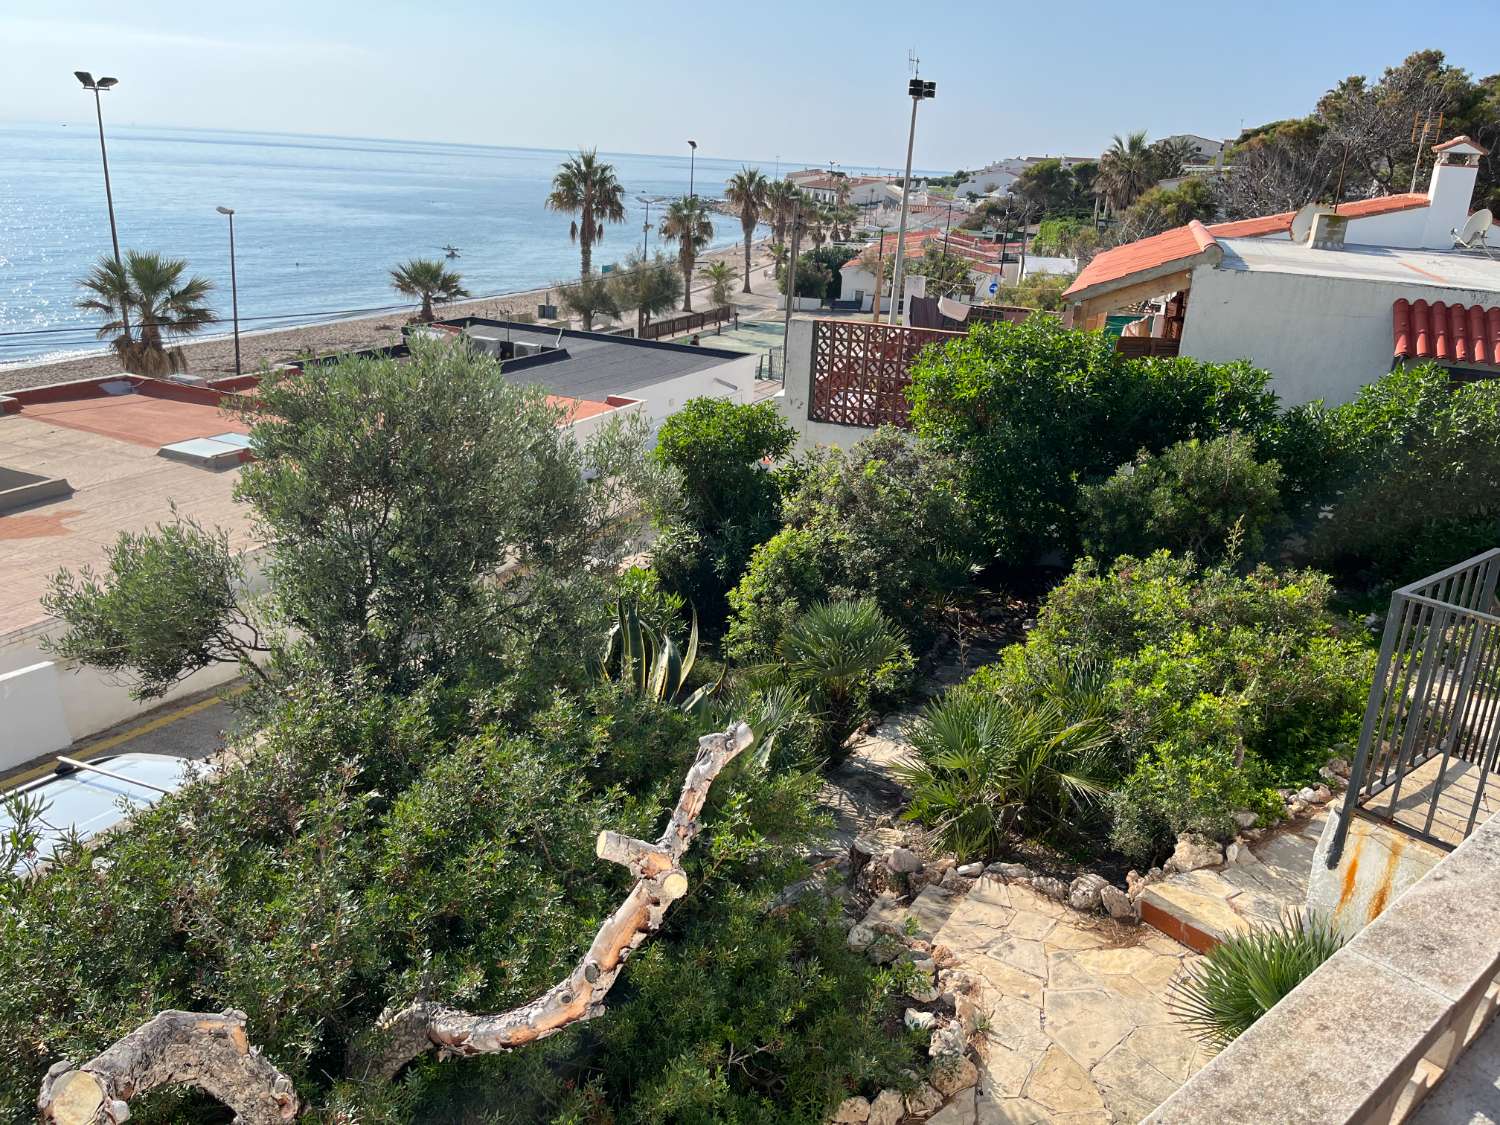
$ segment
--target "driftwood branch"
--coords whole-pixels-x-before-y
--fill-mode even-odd
[[[228,1010],[219,1014],[163,1011],[94,1058],[77,1067],[66,1061],[54,1065],[45,1077],[37,1104],[43,1121],[64,1125],[116,1125],[129,1117],[128,1101],[161,1086],[184,1083],[204,1090],[234,1111],[239,1125],[278,1125],[297,1116],[300,1104],[289,1079],[247,1042],[244,1012]]]
[[[668,906],[686,893],[688,882],[680,862],[700,829],[699,819],[712,783],[723,768],[752,743],[750,727],[738,722],[727,731],[703,737],[667,827],[654,844],[609,831],[600,832],[596,846],[598,857],[626,866],[636,880],[619,907],[603,922],[588,950],[569,976],[529,1003],[505,1013],[478,1015],[423,1001],[384,1016],[350,1064],[355,1078],[388,1081],[405,1065],[433,1048],[444,1057],[504,1052],[556,1033],[568,1025],[601,1014],[604,999],[630,954],[659,929]],[[164,1011],[80,1067],[64,1060],[48,1071],[37,1102],[43,1121],[59,1125],[118,1125],[128,1119],[130,1099],[164,1085],[185,1084],[204,1090],[234,1111],[238,1125],[275,1125],[295,1118],[301,1106],[289,1079],[247,1042],[244,1013],[230,1010],[219,1014]]]
[[[532,1002],[502,1014],[476,1015],[424,1001],[383,1017],[377,1030],[378,1047],[355,1066],[357,1077],[387,1080],[425,1051],[436,1048],[444,1058],[503,1052],[554,1034],[570,1024],[595,1017],[603,1011],[603,1002],[629,955],[660,927],[667,907],[687,892],[687,878],[679,863],[700,829],[699,819],[711,784],[726,765],[751,744],[753,737],[749,727],[740,722],[725,732],[703,737],[672,815],[660,839],[652,844],[607,831],[600,833],[595,850],[600,857],[624,865],[637,879],[619,907],[603,922],[590,947],[570,975]]]

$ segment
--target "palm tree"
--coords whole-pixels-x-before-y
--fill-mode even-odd
[[[714,306],[725,306],[731,301],[730,289],[738,274],[728,262],[720,260],[711,263],[698,271],[699,278],[710,283],[712,287],[711,300]]]
[[[598,160],[597,149],[583,150],[563,162],[554,177],[551,191],[545,203],[548,210],[576,215],[570,227],[570,239],[580,244],[580,278],[586,278],[591,272],[592,247],[603,237],[605,223],[623,223],[625,216],[622,186],[617,179],[612,165]]]
[[[182,278],[188,264],[185,259],[164,257],[158,253],[129,250],[121,263],[110,257],[102,257],[80,286],[92,295],[76,302],[80,309],[99,312],[110,318],[98,329],[98,339],[114,337],[113,346],[127,372],[159,377],[186,367],[180,349],[168,351],[167,337],[189,335],[219,320],[204,301],[214,287],[213,281],[197,276]],[[120,314],[124,308],[133,312],[138,334],[133,340]]]
[[[403,294],[419,298],[421,302],[420,319],[424,324],[434,321],[433,299],[448,301],[468,297],[469,293],[462,285],[461,275],[446,268],[441,261],[433,259],[412,259],[390,271],[393,287]]]
[[[800,195],[800,191],[792,182],[783,179],[772,182],[768,185],[766,193],[766,203],[771,212],[772,241],[775,246],[784,246],[788,227],[792,213]]]
[[[1109,147],[1101,157],[1094,191],[1104,197],[1111,210],[1117,213],[1128,207],[1155,183],[1155,157],[1147,140],[1147,133],[1143,129],[1124,136],[1115,135]]]
[[[759,169],[744,167],[727,182],[725,193],[726,201],[738,209],[744,238],[744,271],[742,292],[751,294],[751,245],[755,229],[766,206],[769,186],[767,179]]]
[[[698,253],[712,240],[713,228],[706,206],[700,198],[683,197],[672,201],[659,228],[659,236],[666,241],[676,243],[678,247],[678,264],[684,280],[683,311],[692,312],[691,297],[692,279]]]

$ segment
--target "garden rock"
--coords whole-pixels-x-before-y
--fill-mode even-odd
[[[876,965],[886,965],[895,961],[901,954],[903,947],[899,940],[887,934],[878,934],[865,951],[866,958]]]
[[[960,1022],[953,1022],[936,1029],[931,1036],[929,1043],[929,1057],[936,1059],[947,1057],[955,1058],[963,1054],[967,1045],[966,1035]]]
[[[912,988],[908,993],[909,997],[918,1003],[925,1004],[930,1004],[938,1000],[941,994],[937,987],[929,980],[925,980]]]
[[[971,890],[976,880],[971,878],[965,878],[959,875],[956,869],[951,869],[944,873],[938,883],[943,889],[963,894]]]
[[[1322,805],[1328,803],[1332,798],[1332,793],[1328,786],[1321,784],[1314,788],[1311,803],[1318,805]]]
[[[1233,818],[1237,826],[1242,829],[1249,829],[1255,827],[1259,820],[1259,815],[1253,811],[1245,810],[1234,812]]]
[[[1135,907],[1127,893],[1112,885],[1107,884],[1099,890],[1101,904],[1111,917],[1120,920],[1134,920],[1136,916]]]
[[[905,1101],[907,1112],[915,1116],[924,1117],[933,1113],[941,1106],[944,1100],[943,1095],[928,1083],[923,1083],[911,1093],[907,1095]]]
[[[1030,868],[1024,864],[1012,862],[996,862],[988,865],[985,869],[987,874],[998,876],[1009,881],[1022,881],[1030,879],[1033,873]]]
[[[1296,792],[1296,799],[1305,803],[1311,804],[1316,802],[1316,791],[1311,787],[1304,787]]]
[[[1031,884],[1038,892],[1060,901],[1066,899],[1068,895],[1068,886],[1056,878],[1045,876],[1037,876],[1031,880]]]
[[[904,847],[897,847],[886,856],[886,863],[890,870],[899,874],[908,874],[920,870],[923,865],[921,858],[913,851]]]
[[[961,1056],[950,1061],[945,1061],[935,1066],[930,1080],[933,1087],[946,1097],[950,1097],[977,1084],[978,1072],[976,1065],[969,1058]]]
[[[976,862],[960,865],[955,869],[958,876],[968,879],[976,879],[983,873],[984,869],[983,864]]]
[[[857,1125],[870,1121],[871,1104],[865,1097],[855,1096],[846,1099],[841,1103],[831,1119],[832,1125]]]
[[[1105,879],[1095,873],[1086,873],[1075,878],[1069,888],[1068,895],[1068,904],[1076,910],[1090,912],[1099,908],[1101,904],[1101,895],[1103,888],[1109,885]]]
[[[857,923],[849,929],[846,941],[849,948],[855,952],[865,952],[876,939],[876,935],[872,928],[862,923]]]
[[[1329,760],[1326,767],[1336,776],[1343,779],[1348,779],[1350,772],[1350,765],[1347,759],[1341,757],[1337,757]]]
[[[1288,815],[1294,818],[1304,815],[1310,807],[1308,803],[1300,799],[1293,799],[1287,806]]]
[[[1184,832],[1179,838],[1173,853],[1164,866],[1165,872],[1188,872],[1220,865],[1223,861],[1223,853],[1217,844],[1204,837]]]
[[[888,1089],[880,1092],[871,1104],[868,1120],[869,1125],[897,1125],[905,1112],[902,1096],[898,1090]]]
[[[911,1008],[907,1008],[902,1019],[906,1027],[913,1030],[924,1030],[932,1028],[936,1022],[936,1016],[931,1012]]]

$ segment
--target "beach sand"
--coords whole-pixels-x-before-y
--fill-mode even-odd
[[[398,343],[409,314],[399,311],[377,315],[241,334],[242,370],[250,373],[262,366],[289,361],[310,353],[318,355]],[[0,392],[118,373],[121,368],[112,350],[96,354],[39,364],[0,367]],[[474,316],[495,319],[513,319],[524,312],[533,314],[549,287],[534,290],[437,306],[438,317]],[[210,377],[234,372],[234,343],[230,334],[183,344],[190,373]],[[736,283],[735,304],[763,305],[775,287],[761,272],[771,259],[766,241],[752,244],[752,283],[759,291],[754,302],[743,300]],[[700,265],[723,259],[743,270],[743,243],[706,253],[698,259]],[[695,311],[707,308],[708,285],[698,282],[693,289]],[[623,316],[621,323],[634,325],[634,314]],[[554,285],[549,289],[555,302],[559,287]]]

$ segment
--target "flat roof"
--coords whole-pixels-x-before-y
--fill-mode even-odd
[[[160,398],[139,394],[113,396],[26,405],[22,408],[25,416],[73,429],[150,447],[154,450],[164,445],[211,436],[224,432],[244,429],[244,423],[235,415],[211,405]]]
[[[744,357],[742,353],[703,346],[646,341],[600,333],[540,328],[522,323],[459,318],[445,323],[461,326],[475,338],[503,339],[565,350],[567,356],[521,365],[513,371],[509,362],[501,369],[514,383],[539,386],[553,396],[601,401],[612,395],[627,395],[662,381],[714,368]],[[711,340],[711,332],[705,329],[701,338]]]
[[[1473,252],[1350,245],[1335,249],[1316,249],[1286,240],[1219,237],[1223,255],[1219,268],[1240,271],[1338,278],[1347,280],[1415,284],[1455,289],[1500,292],[1500,263],[1480,251]]]

